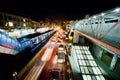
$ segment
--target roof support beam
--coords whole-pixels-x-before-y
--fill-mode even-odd
[[[77,30],[75,30],[76,32],[83,36],[96,43],[104,47],[105,48],[106,48],[111,51],[119,55],[120,55],[120,48],[112,45],[108,43],[93,37],[85,34]]]

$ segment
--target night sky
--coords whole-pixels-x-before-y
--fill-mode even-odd
[[[36,0],[38,1],[34,0],[18,0],[14,1],[10,0],[4,0],[0,2],[0,12],[4,12],[16,15],[25,17],[30,18],[37,21],[44,20],[46,18],[48,18],[52,20],[57,20],[55,19],[62,20],[76,20],[84,18],[86,14],[89,14],[90,16],[96,14],[112,9],[116,7],[120,7],[119,4],[120,6],[120,0]]]

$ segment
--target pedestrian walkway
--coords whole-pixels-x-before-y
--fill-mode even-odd
[[[72,55],[70,56],[69,57],[69,58],[71,66],[73,73],[73,77],[74,75],[75,80],[106,80],[102,72],[100,67],[98,66],[100,65],[97,65],[94,59],[89,50],[89,48],[90,47],[86,46],[72,45],[72,50],[70,54]]]

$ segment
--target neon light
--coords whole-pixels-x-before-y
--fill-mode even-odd
[[[82,73],[85,73],[84,68],[85,67],[80,67]]]
[[[79,61],[79,65],[83,65],[80,59]]]
[[[96,69],[98,73],[98,74],[102,74],[98,67],[96,67]]]

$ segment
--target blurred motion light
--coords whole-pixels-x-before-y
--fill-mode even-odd
[[[43,61],[48,61],[50,58],[53,52],[53,47],[49,47],[45,50],[44,54],[41,59]]]

